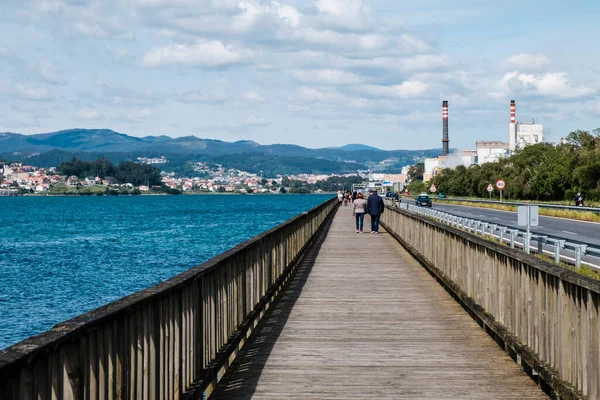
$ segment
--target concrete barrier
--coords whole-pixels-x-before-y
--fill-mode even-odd
[[[388,207],[382,217],[382,225],[395,236],[465,308],[479,323],[523,368],[546,391],[559,398],[600,398],[600,316],[599,311],[600,285],[598,281],[559,267],[535,257],[438,222],[400,209]]]
[[[337,199],[332,199],[319,206],[214,258],[167,281],[60,324],[45,333],[28,339],[0,352],[0,399],[175,399],[208,397],[276,295],[295,268],[305,249],[337,207]]]

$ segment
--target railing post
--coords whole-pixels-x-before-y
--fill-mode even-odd
[[[580,267],[581,263],[581,257],[582,249],[580,245],[575,245],[575,265],[578,269]]]
[[[514,249],[515,247],[515,239],[516,233],[519,231],[514,230],[510,230],[510,247]]]
[[[507,230],[507,228],[505,227],[499,227],[499,240],[500,244],[504,244],[504,236]]]
[[[539,234],[538,239],[538,254],[542,254],[543,252],[543,245],[547,243],[547,236],[540,236]]]
[[[554,259],[556,264],[559,264],[560,262],[560,251],[565,245],[566,240],[557,240],[555,241],[554,254]]]

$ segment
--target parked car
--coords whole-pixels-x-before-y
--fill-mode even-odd
[[[445,199],[446,197],[445,193],[441,192],[438,194],[438,198]]]
[[[421,195],[416,198],[416,205],[419,206],[432,207],[432,202],[429,196],[428,195],[422,196],[424,195]]]

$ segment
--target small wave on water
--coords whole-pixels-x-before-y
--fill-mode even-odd
[[[240,243],[295,216],[325,201],[327,196],[317,195],[252,196],[212,196],[68,197],[25,197],[0,199],[0,209],[15,217],[3,220],[4,232],[13,232],[0,238],[0,349],[51,328],[55,324],[170,278],[215,256]]]

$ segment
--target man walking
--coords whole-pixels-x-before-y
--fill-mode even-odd
[[[380,216],[384,210],[384,203],[382,198],[377,194],[377,190],[373,190],[372,194],[369,197],[367,201],[367,210],[371,217],[371,233],[378,234]]]

